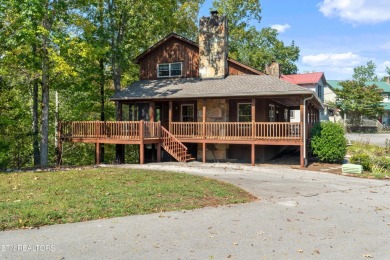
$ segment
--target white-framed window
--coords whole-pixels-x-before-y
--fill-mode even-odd
[[[181,107],[181,122],[194,122],[194,105],[192,104],[182,104]]]
[[[269,116],[270,122],[275,122],[275,105],[271,104],[269,104]]]
[[[182,74],[182,62],[177,62],[173,63],[170,63],[158,64],[157,69],[157,74],[158,78],[175,77],[180,77]]]
[[[251,103],[238,103],[237,106],[237,121],[240,122],[251,122],[252,117],[251,108]]]

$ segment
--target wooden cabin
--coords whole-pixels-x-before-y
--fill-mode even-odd
[[[99,143],[122,144],[138,144],[140,148],[140,163],[145,163],[145,147],[155,153],[156,161],[175,159],[184,162],[191,160],[208,161],[223,161],[236,160],[253,164],[263,162],[275,156],[288,146],[300,147],[301,152],[300,165],[304,167],[307,156],[306,146],[308,142],[309,131],[312,124],[319,121],[319,112],[322,108],[322,102],[314,92],[300,86],[281,80],[279,65],[274,62],[267,68],[265,73],[237,61],[228,57],[227,21],[225,17],[214,13],[209,17],[203,17],[200,21],[199,44],[173,33],[164,38],[137,57],[136,61],[140,66],[140,80],[112,96],[111,100],[117,102],[121,112],[119,120],[115,122],[83,121],[61,123],[61,140],[76,142],[91,142],[96,144],[96,159],[99,164]],[[300,122],[290,122],[290,110],[300,110]],[[125,149],[121,149],[119,156],[123,162]]]

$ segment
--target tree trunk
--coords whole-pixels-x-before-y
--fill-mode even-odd
[[[33,146],[34,162],[34,166],[37,166],[36,167],[40,165],[40,159],[39,138],[39,132],[38,117],[39,119],[38,110],[38,80],[34,80],[33,85],[33,97],[32,118],[33,138]]]
[[[100,64],[100,96],[101,100],[100,113],[100,119],[101,121],[105,121],[105,93],[104,88],[105,84],[104,65],[104,60],[102,59],[101,58],[99,62]],[[100,162],[103,163],[104,163],[104,144],[100,144]]]
[[[41,167],[46,167],[48,162],[48,146],[49,124],[49,60],[47,46],[48,48],[48,36],[43,34],[42,53],[42,105],[41,128]],[[46,16],[43,22],[43,27],[48,30],[48,22]]]

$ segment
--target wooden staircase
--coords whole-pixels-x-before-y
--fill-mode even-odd
[[[166,151],[179,162],[186,162],[196,160],[188,153],[188,149],[185,145],[175,138],[175,136],[171,134],[168,130],[161,126],[161,130],[162,144],[163,149]]]

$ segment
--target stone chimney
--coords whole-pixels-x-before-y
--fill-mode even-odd
[[[274,59],[271,64],[266,66],[265,71],[266,74],[272,76],[280,78],[281,76],[280,66]]]
[[[199,74],[201,78],[224,78],[228,73],[227,56],[228,58],[228,35],[227,20],[225,16],[219,16],[217,11],[212,11],[210,17],[203,17],[200,19],[199,26]]]

